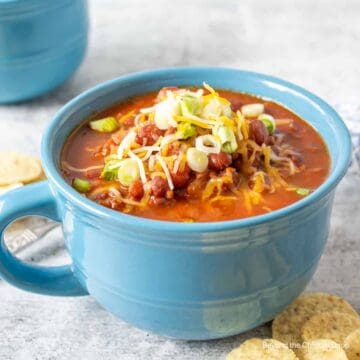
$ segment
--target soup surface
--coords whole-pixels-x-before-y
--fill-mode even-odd
[[[86,121],[71,134],[64,146],[61,157],[61,170],[66,180],[77,190],[90,199],[109,208],[145,218],[184,222],[202,222],[219,221],[243,218],[270,212],[293,203],[308,195],[324,182],[329,173],[330,159],[325,143],[313,127],[289,110],[276,103],[245,94],[213,89],[205,83],[202,89],[172,87],[131,99],[101,113]]]

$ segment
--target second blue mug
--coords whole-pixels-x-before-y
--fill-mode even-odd
[[[6,0],[0,2],[0,103],[9,103],[27,100],[45,93],[59,86],[74,73],[82,61],[87,47],[88,25],[87,0],[58,0],[54,1],[42,0]]]

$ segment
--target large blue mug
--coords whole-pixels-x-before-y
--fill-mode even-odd
[[[79,66],[84,56],[87,44],[88,25],[87,10],[87,0],[0,0],[0,103],[8,103],[26,100],[43,94],[57,87],[70,77]]]
[[[77,97],[60,110],[46,130],[42,144],[42,159],[48,181],[15,190],[0,198],[1,232],[13,221],[26,215],[42,215],[62,223],[66,246],[72,259],[72,265],[60,267],[41,267],[23,263],[11,255],[3,242],[0,253],[0,274],[4,280],[23,290],[52,295],[72,296],[90,294],[106,309],[133,325],[169,337],[185,339],[213,339],[240,333],[270,320],[302,292],[314,273],[328,237],[331,211],[335,188],[347,170],[351,157],[351,141],[347,128],[333,109],[316,96],[297,86],[270,76],[232,69],[214,68],[172,68],[127,75],[100,85]],[[130,97],[172,85],[201,86],[204,80],[215,87],[250,93],[272,99],[290,108],[313,125],[321,134],[328,146],[331,157],[331,172],[328,178],[315,192],[294,204],[267,214],[239,220],[210,223],[181,223],[151,220],[124,214],[98,205],[82,196],[64,181],[59,170],[59,159],[62,146],[73,129],[91,115]]]

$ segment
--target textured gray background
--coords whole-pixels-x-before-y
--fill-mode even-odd
[[[359,127],[360,107],[360,21],[360,2],[356,0],[296,0],[288,1],[274,0],[208,1],[190,0],[174,1],[156,0],[152,1],[92,0],[90,6],[92,27],[88,55],[83,65],[74,77],[58,90],[37,100],[15,106],[0,106],[0,150],[17,150],[38,154],[41,133],[52,115],[67,101],[82,91],[97,83],[128,72],[157,67],[187,65],[213,65],[238,67],[267,73],[285,78],[313,91],[337,107],[350,126]],[[183,342],[164,339],[135,329],[102,310],[91,298],[52,298],[25,293],[0,282],[0,360],[101,359],[141,360],[162,359],[220,359],[245,338],[259,334],[268,334],[268,327],[263,327],[244,335],[212,342]],[[360,286],[358,272],[360,260],[359,234],[360,230],[359,217],[360,211],[359,177],[355,164],[338,189],[333,215],[331,236],[321,264],[309,288],[334,292],[344,296],[360,310]],[[49,264],[60,263],[67,260],[64,251],[60,250],[42,261]]]

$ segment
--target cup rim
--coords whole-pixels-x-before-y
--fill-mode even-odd
[[[45,131],[42,140],[42,160],[45,172],[51,184],[55,185],[55,189],[60,191],[68,200],[96,216],[108,220],[147,230],[188,233],[201,233],[227,231],[250,227],[278,220],[295,213],[318,201],[334,189],[345,174],[351,162],[351,152],[352,146],[350,133],[343,121],[333,108],[320,98],[302,87],[276,77],[255,72],[232,68],[216,67],[171,67],[132,73],[105,82],[93,87],[77,96],[66,104],[57,112]],[[325,181],[312,193],[306,197],[290,205],[265,214],[234,220],[211,222],[185,223],[151,219],[130,215],[107,208],[82,196],[67,183],[60,173],[49,150],[53,132],[58,124],[70,114],[76,112],[75,108],[89,97],[98,93],[103,94],[115,84],[124,84],[150,77],[155,77],[159,75],[174,73],[181,76],[194,71],[240,73],[247,76],[259,78],[273,84],[277,84],[310,100],[322,109],[333,121],[332,125],[336,127],[341,143],[341,150],[337,161],[333,169]]]

